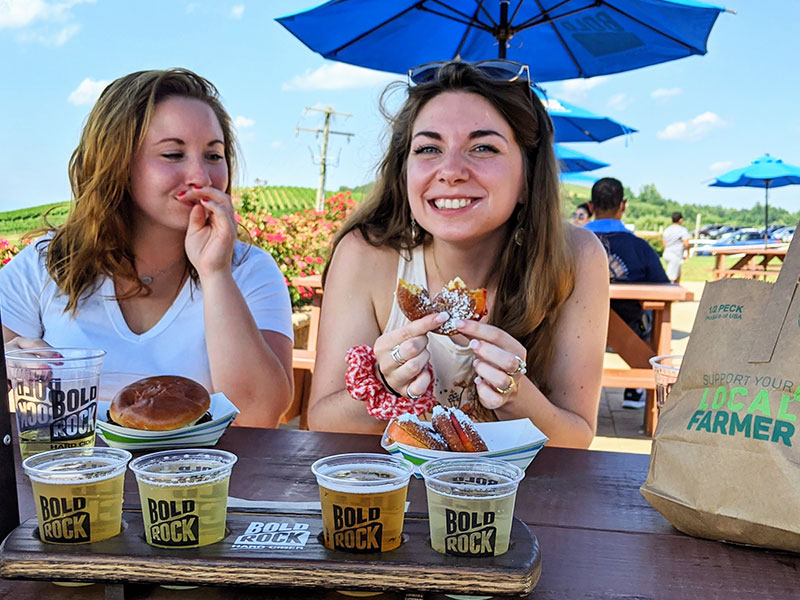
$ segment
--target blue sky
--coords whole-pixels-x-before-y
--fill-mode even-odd
[[[322,0],[225,1],[221,0],[0,0],[0,175],[3,180],[0,211],[69,199],[67,164],[93,100],[106,83],[131,71],[178,66],[189,68],[210,79],[220,90],[226,107],[236,121],[245,162],[239,183],[250,186],[257,178],[270,184],[316,187],[319,167],[311,160],[319,155],[318,140],[310,133],[295,134],[295,126],[315,128],[322,124],[320,113],[303,114],[306,107],[329,106],[352,117],[335,119],[334,129],[356,134],[349,142],[332,135],[329,156],[339,157],[339,165],[328,169],[328,189],[370,182],[381,151],[385,126],[377,108],[380,92],[395,76],[324,61],[277,24],[273,18],[315,6]],[[678,201],[746,208],[763,201],[763,190],[752,188],[707,188],[713,176],[744,165],[766,152],[800,166],[800,81],[795,64],[800,52],[800,3],[795,0],[730,0],[721,4],[739,14],[721,14],[709,38],[707,54],[611,76],[544,84],[549,94],[638,128],[638,133],[599,144],[571,144],[573,148],[612,165],[592,174],[617,177],[636,192],[644,185],[653,183],[664,196]],[[795,210],[800,208],[800,187],[790,186],[771,191],[769,203]]]

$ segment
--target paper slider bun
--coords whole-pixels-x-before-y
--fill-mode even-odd
[[[121,389],[113,399],[109,411],[110,418],[120,426],[135,429],[151,431],[162,431],[171,430],[193,424],[205,414],[210,405],[210,397],[208,391],[200,384],[185,377],[169,375],[150,377],[141,379]]]
[[[457,331],[455,325],[456,320],[478,320],[487,314],[487,292],[486,288],[469,289],[459,276],[452,280],[437,294],[432,299],[427,289],[418,285],[410,284],[399,278],[396,293],[397,304],[408,320],[413,321],[435,312],[446,312],[451,316],[448,320],[433,332],[448,335],[455,335]]]

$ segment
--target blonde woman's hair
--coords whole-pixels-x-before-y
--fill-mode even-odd
[[[142,143],[157,105],[169,97],[179,97],[197,99],[207,104],[215,114],[223,131],[224,151],[229,177],[226,193],[230,194],[236,171],[237,145],[231,120],[221,103],[217,87],[202,77],[186,69],[138,71],[115,80],[104,89],[88,117],[79,142],[69,161],[69,176],[72,193],[72,203],[66,223],[59,227],[46,227],[43,231],[53,233],[39,243],[39,250],[44,252],[47,270],[67,300],[65,311],[76,314],[80,300],[94,292],[101,276],[124,278],[136,284],[129,297],[151,291],[139,279],[136,271],[131,224],[133,215],[130,175],[134,158]],[[190,277],[197,283],[197,273],[187,260]]]
[[[407,162],[411,147],[412,127],[419,113],[428,102],[441,93],[454,91],[478,94],[488,100],[503,116],[511,128],[522,151],[524,175],[523,203],[518,205],[506,226],[506,241],[502,250],[497,271],[497,292],[488,318],[490,323],[504,330],[522,343],[527,350],[528,375],[546,393],[549,386],[546,377],[552,358],[555,344],[555,326],[564,302],[573,290],[576,271],[575,258],[566,239],[567,225],[563,219],[558,179],[558,167],[554,152],[552,123],[544,107],[527,82],[503,82],[490,79],[468,63],[454,61],[440,68],[436,78],[431,82],[409,87],[407,101],[393,117],[385,109],[385,101],[393,86],[387,89],[382,100],[383,111],[389,120],[391,131],[389,145],[379,167],[377,180],[368,198],[358,208],[334,239],[333,248],[351,231],[358,230],[366,241],[375,246],[389,246],[402,253],[423,243],[431,236],[418,226],[412,230],[406,183]]]

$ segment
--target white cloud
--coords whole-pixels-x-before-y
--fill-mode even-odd
[[[652,99],[661,100],[665,99],[682,94],[683,90],[677,86],[672,88],[660,88],[653,91],[650,95]]]
[[[285,91],[312,90],[336,90],[369,87],[377,85],[384,85],[391,81],[400,79],[400,75],[394,75],[341,63],[327,63],[315,70],[307,70],[303,75],[299,75],[282,84],[281,89]]]
[[[245,7],[242,3],[231,8],[231,18],[236,19],[241,19],[243,15]]]
[[[234,121],[234,125],[239,129],[247,128],[253,126],[255,123],[255,121],[249,118],[240,115],[236,117]]]
[[[61,46],[78,33],[81,28],[80,24],[75,23],[71,10],[73,6],[84,3],[92,3],[96,0],[66,0],[59,2],[48,2],[44,0],[0,0],[0,29],[8,28],[21,30],[15,39],[20,42],[33,42],[53,46]]]
[[[604,83],[608,78],[604,76],[599,76],[587,79],[575,79],[562,82],[561,87],[561,91],[558,95],[569,101],[579,101],[587,96],[588,91]]]
[[[68,97],[68,101],[74,105],[89,105],[95,102],[103,90],[110,82],[109,80],[93,80],[90,78],[85,78],[76,89],[71,92]]]
[[[729,170],[733,165],[733,161],[718,161],[710,165],[709,170],[713,172],[721,172]]]
[[[283,147],[283,143],[280,141],[273,141],[270,145],[270,147],[274,149],[278,149]]]
[[[626,109],[632,103],[632,99],[625,93],[619,93],[614,95],[610,98],[608,102],[608,106],[613,109],[621,111]]]
[[[676,122],[669,125],[661,131],[657,132],[657,138],[667,140],[685,140],[694,141],[702,139],[713,130],[721,127],[726,124],[719,116],[714,113],[707,111],[688,121]]]

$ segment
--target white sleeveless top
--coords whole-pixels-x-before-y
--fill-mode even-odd
[[[493,411],[487,409],[480,404],[474,379],[476,374],[472,365],[474,354],[470,348],[456,344],[450,336],[438,334],[428,333],[428,348],[434,373],[434,397],[442,406],[459,408],[474,420],[480,422],[498,420]],[[397,277],[409,283],[427,287],[423,245],[418,245],[411,252],[411,259],[407,260],[402,252],[398,260]],[[409,321],[403,314],[398,305],[395,297],[384,331],[390,331],[406,325]],[[430,412],[419,416],[424,420],[430,420]]]

